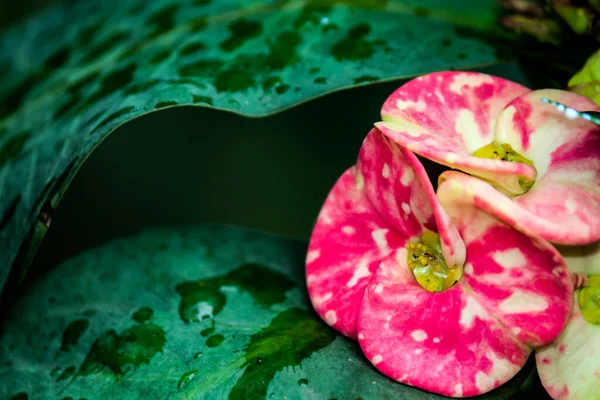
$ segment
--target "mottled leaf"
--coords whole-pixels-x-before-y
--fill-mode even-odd
[[[263,116],[341,88],[453,68],[468,68],[496,63],[500,57],[487,39],[497,34],[495,0],[372,0],[284,0],[264,2],[252,0],[185,0],[127,1],[108,0],[104,1],[59,2],[5,33],[0,39],[0,245],[0,287],[4,285],[11,266],[26,264],[51,220],[52,214],[72,175],[94,147],[119,124],[150,111],[178,105],[190,104],[230,111],[250,116]]]
[[[0,398],[37,399],[274,399],[439,399],[443,398],[393,381],[378,373],[364,357],[356,343],[335,333],[313,313],[304,284],[304,257],[307,243],[234,228],[213,227],[153,230],[112,242],[66,261],[35,282],[13,308],[0,334]],[[480,398],[488,399],[513,399],[534,369],[529,362],[524,370],[506,385]]]

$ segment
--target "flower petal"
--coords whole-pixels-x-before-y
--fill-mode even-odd
[[[536,350],[536,358],[537,368],[543,385],[553,398],[557,400],[581,400],[594,399],[600,392],[600,325],[594,325],[585,320],[582,315],[578,300],[579,290],[574,293],[574,307],[566,328],[558,339],[544,348]],[[600,241],[584,246],[559,246],[558,250],[563,254],[570,270],[577,273],[594,274],[600,274]]]
[[[577,186],[570,186],[564,187],[552,182],[535,186],[530,192],[516,199],[512,199],[499,192],[488,183],[468,175],[455,171],[446,171],[440,175],[440,181],[451,180],[461,193],[471,199],[476,207],[492,215],[518,230],[526,233],[530,236],[538,236],[554,243],[573,244],[583,244],[595,239],[600,233],[600,221],[593,222],[597,210],[586,215],[582,210],[587,211],[586,206],[581,209],[571,209],[570,202],[575,202],[574,196],[578,195],[583,197],[590,193]],[[539,190],[534,198],[535,202],[529,203],[526,197]],[[561,211],[566,209],[572,213]],[[573,191],[569,192],[570,187]]]
[[[356,167],[359,180],[364,188],[365,195],[378,213],[395,231],[408,237],[422,230],[422,224],[435,229],[435,221],[426,191],[421,188],[423,183],[428,184],[430,179],[426,176],[418,175],[403,153],[401,148],[396,144],[381,134],[380,130],[372,129],[363,142],[360,150]]]
[[[422,165],[412,153],[401,150],[397,145],[386,138],[376,129],[372,129],[363,143],[356,168],[349,169],[337,182],[322,207],[310,240],[306,262],[307,283],[310,298],[316,311],[328,324],[349,337],[356,338],[356,319],[365,288],[372,274],[389,254],[422,234],[426,224],[443,234],[442,243],[451,260],[464,260],[464,245],[458,233],[439,204],[429,180]],[[440,219],[437,228],[434,216]],[[435,214],[430,203],[433,202]]]
[[[570,244],[585,244],[600,239],[600,188],[594,189],[590,186],[582,185],[575,182],[561,182],[543,181],[535,184],[528,193],[515,199],[516,205],[529,214],[545,222],[548,227],[545,231],[541,230],[536,233],[553,243]]]
[[[498,160],[472,157],[474,151],[492,142],[497,117],[507,104],[515,98],[531,91],[516,83],[485,74],[470,72],[439,72],[418,77],[405,84],[393,93],[385,102],[381,112],[383,121],[375,124],[384,134],[402,146],[422,156],[440,163],[496,182],[511,192],[518,193],[523,192],[518,181],[520,176],[535,180],[535,170],[527,165]]]
[[[578,292],[574,296],[574,309],[566,328],[560,337],[549,345],[536,351],[536,364],[542,383],[554,400],[580,400],[597,399],[600,392],[600,326],[589,323],[582,316],[577,300]]]
[[[547,241],[529,237],[476,208],[471,200],[454,187],[453,181],[444,181],[437,191],[442,204],[456,224],[467,247],[467,255],[463,278],[453,287],[441,293],[426,292],[416,282],[406,263],[407,251],[401,248],[383,262],[367,287],[359,315],[358,328],[359,342],[365,354],[378,369],[395,380],[433,392],[455,397],[471,396],[484,393],[504,383],[514,376],[525,363],[532,349],[544,345],[557,338],[565,326],[572,304],[573,282],[562,257]]]
[[[366,290],[358,321],[358,339],[364,353],[377,369],[394,380],[432,392],[453,397],[467,397],[487,392],[507,381],[516,374],[525,363],[531,350],[521,346],[503,326],[494,320],[492,316],[475,297],[471,296],[461,283],[441,293],[429,293],[419,286],[406,263],[407,251],[403,249],[397,251],[395,261],[391,257],[382,264]]]
[[[517,231],[502,224],[489,228],[485,234],[468,244],[468,262],[465,267],[464,278],[471,291],[488,311],[521,342],[532,348],[543,346],[557,338],[565,327],[572,305],[570,299],[574,288],[571,274],[559,253],[550,246],[545,246],[544,242],[530,239]]]
[[[362,301],[364,290],[371,276],[381,261],[395,248],[404,246],[407,238],[397,234],[377,212],[365,196],[361,181],[357,179],[356,169],[352,167],[343,174],[332,189],[321,210],[310,240],[306,261],[307,286],[311,301],[318,314],[331,326],[343,334],[356,339],[356,323],[359,306]]]
[[[577,94],[559,90],[546,89],[532,92],[512,101],[501,114],[498,119],[496,141],[509,143],[512,148],[532,161],[537,171],[537,179],[532,189],[515,200],[521,207],[535,215],[548,221],[558,232],[554,233],[538,232],[544,237],[554,242],[566,244],[584,244],[600,239],[600,127],[581,118],[571,119],[551,105],[542,103],[540,99],[546,97],[581,111],[600,111],[599,107],[590,100]]]
[[[376,129],[372,129],[362,144],[357,164],[357,170],[364,182],[364,189],[368,198],[378,212],[398,233],[408,237],[415,236],[416,232],[422,232],[421,224],[440,235],[442,250],[447,266],[462,266],[465,258],[465,247],[456,228],[451,222],[446,213],[439,203],[432,185],[423,165],[413,153],[400,147]],[[419,185],[414,184],[419,181]]]
[[[470,194],[460,178],[465,177],[470,181],[485,183],[459,172],[453,172],[446,175],[458,177],[443,180],[438,189],[438,196],[442,205],[457,225],[467,247],[467,263],[464,270],[464,280],[486,308],[505,326],[510,328],[517,339],[531,348],[540,347],[557,338],[563,330],[572,307],[571,298],[574,283],[564,258],[550,243],[536,235],[514,229],[514,224],[507,224],[481,209],[476,197]],[[489,185],[489,191],[497,192]]]

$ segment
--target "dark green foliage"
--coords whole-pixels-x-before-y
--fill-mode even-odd
[[[35,282],[11,311],[0,336],[0,398],[23,400],[28,398],[129,400],[136,399],[268,399],[272,398],[317,399],[391,399],[430,400],[442,398],[396,382],[378,373],[364,357],[357,344],[337,334],[313,313],[304,284],[304,258],[306,243],[233,228],[209,226],[196,228],[153,230],[112,242],[66,261]],[[494,400],[511,398],[533,370],[531,361],[518,376],[505,385],[480,398]]]
[[[0,239],[0,288],[5,284],[10,268],[24,269],[31,255],[17,253],[36,250],[43,233],[29,237],[33,242],[23,244],[33,224],[40,219],[38,205],[46,203],[45,188],[77,158],[75,170],[93,148],[120,124],[153,110],[171,106],[196,104],[253,116],[267,115],[341,88],[395,78],[404,78],[435,70],[485,65],[497,62],[499,58],[489,37],[497,33],[495,0],[429,1],[425,7],[418,1],[333,0],[218,2],[206,0],[173,1],[161,0],[151,2],[106,0],[99,2],[78,2],[65,7],[59,3],[7,31],[0,39],[0,73],[3,78],[0,99],[0,215],[4,241]],[[468,28],[480,35],[459,35],[457,28]],[[423,42],[421,32],[428,32],[428,41]],[[19,48],[19,57],[14,57],[14,48]]]

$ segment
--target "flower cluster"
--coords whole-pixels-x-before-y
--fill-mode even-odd
[[[306,260],[307,287],[313,306],[324,321],[342,334],[358,341],[365,355],[380,372],[399,382],[447,396],[466,397],[485,393],[513,378],[534,350],[542,382],[555,399],[590,399],[600,388],[600,274],[600,210],[600,127],[582,118],[573,119],[540,99],[550,99],[577,110],[600,111],[597,105],[581,95],[561,90],[531,90],[516,83],[485,74],[468,72],[438,72],[412,79],[394,92],[382,105],[382,118],[364,139],[357,162],[340,177],[326,199],[313,229]],[[439,176],[436,189],[418,156],[450,168]]]

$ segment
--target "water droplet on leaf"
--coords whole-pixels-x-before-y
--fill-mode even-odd
[[[178,389],[180,390],[184,387],[188,385],[193,379],[198,372],[200,370],[194,370],[186,372],[182,376],[178,384]]]

